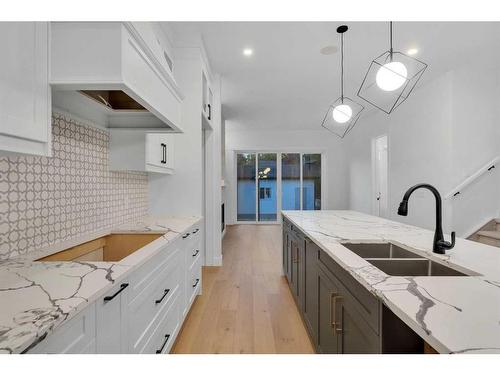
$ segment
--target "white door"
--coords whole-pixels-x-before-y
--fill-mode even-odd
[[[49,36],[49,24],[45,22],[0,22],[0,49],[2,53],[0,60],[0,118],[0,149],[15,152],[44,154],[48,153],[47,145],[50,140],[50,90],[48,82],[49,68],[48,40]],[[19,140],[29,141],[24,143]]]
[[[385,135],[374,139],[374,161],[373,165],[374,169],[374,214],[383,217],[387,217],[388,201],[388,143],[387,136]]]

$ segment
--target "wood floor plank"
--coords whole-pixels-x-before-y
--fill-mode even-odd
[[[203,294],[196,299],[172,350],[173,353],[314,353],[314,350],[281,269],[281,227],[276,225],[236,225],[227,227],[227,232],[223,241],[223,267],[203,267]]]

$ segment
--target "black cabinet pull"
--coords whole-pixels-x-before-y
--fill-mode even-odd
[[[181,237],[184,239],[187,238],[190,234],[191,233],[187,233]]]
[[[170,291],[170,289],[165,289],[164,292],[163,296],[159,299],[155,301],[155,304],[157,304],[161,303],[168,294]]]
[[[198,277],[195,282],[192,286],[194,288],[197,286],[200,280]]]
[[[199,230],[199,228],[195,229],[192,233],[192,234],[196,234]]]
[[[196,252],[192,254],[192,257],[196,257],[200,251],[198,249],[195,251]]]
[[[161,162],[162,164],[166,164],[166,145],[165,143],[161,143],[162,151],[162,158]]]
[[[107,302],[112,300],[126,288],[130,285],[127,283],[123,283],[122,285],[121,283],[120,289],[115,293],[111,296],[108,296],[104,297],[104,302]]]
[[[166,334],[165,337],[165,339],[161,347],[159,348],[161,349],[156,350],[156,354],[161,354],[167,343],[170,337],[170,334]]]
[[[212,105],[208,104],[208,112],[209,112],[208,116],[208,120],[211,120],[211,106]]]

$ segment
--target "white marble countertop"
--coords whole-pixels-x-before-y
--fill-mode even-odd
[[[283,211],[283,215],[333,258],[339,264],[372,293],[382,300],[384,304],[426,341],[441,353],[500,353],[500,249],[468,240],[457,238],[455,247],[444,255],[440,255],[432,253],[433,232],[412,226],[352,211]],[[389,242],[412,249],[418,254],[474,276],[448,276],[402,277],[389,276],[343,246],[341,242]]]
[[[188,217],[148,216],[113,229],[100,231],[68,242],[62,243],[30,253],[26,256],[0,261],[0,353],[19,353],[24,351],[46,334],[50,333],[103,294],[132,270],[145,262],[160,251],[166,243],[174,240],[201,219],[200,217]],[[158,233],[162,236],[118,262],[35,262],[34,260],[105,235],[131,232],[138,233]]]

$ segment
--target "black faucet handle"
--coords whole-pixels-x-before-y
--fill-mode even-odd
[[[444,240],[442,240],[438,241],[438,244],[441,248],[446,249],[452,249],[455,245],[456,238],[456,234],[453,230],[453,232],[451,232],[451,243]]]

